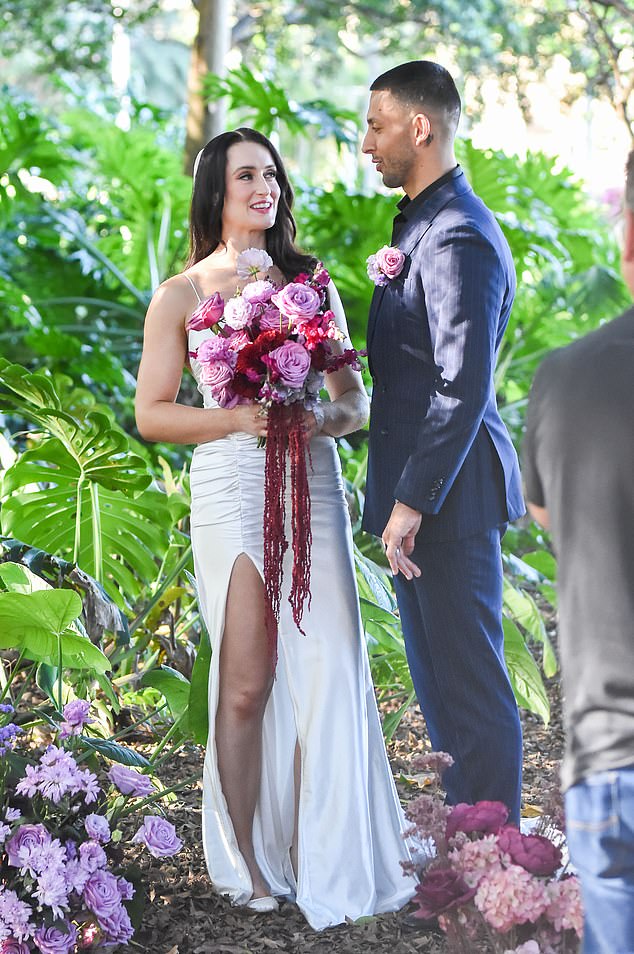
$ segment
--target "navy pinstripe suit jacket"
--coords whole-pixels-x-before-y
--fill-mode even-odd
[[[497,353],[507,324],[515,292],[515,273],[510,249],[492,213],[474,193],[459,166],[446,182],[421,203],[404,209],[405,223],[396,243],[406,256],[402,274],[374,292],[368,324],[368,358],[373,381],[367,486],[363,528],[380,536],[397,499],[423,513],[422,539],[430,541],[462,539],[521,516],[524,512],[517,455],[497,409],[493,380]]]

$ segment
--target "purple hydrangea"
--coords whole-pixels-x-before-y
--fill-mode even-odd
[[[34,933],[34,939],[41,954],[70,954],[74,950],[77,939],[77,931],[75,926],[67,921],[63,921],[63,927],[48,927],[42,926]]]
[[[150,778],[122,765],[113,764],[108,772],[108,776],[111,781],[119,790],[122,794],[134,796],[145,797],[153,793],[155,788]]]
[[[108,843],[111,839],[111,833],[109,824],[107,818],[101,815],[93,813],[88,815],[84,821],[84,826],[89,838],[102,844]]]
[[[0,712],[5,713],[13,713],[15,710],[13,705],[9,703],[0,703]]]
[[[178,852],[182,846],[182,842],[177,835],[174,826],[166,820],[158,816],[146,815],[143,824],[132,838],[132,843],[144,843],[151,855],[156,858],[172,856]]]

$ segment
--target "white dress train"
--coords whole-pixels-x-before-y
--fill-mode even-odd
[[[312,607],[304,615],[305,637],[295,627],[288,599],[288,582],[283,586],[276,676],[264,717],[262,778],[253,831],[256,859],[273,895],[293,898],[313,929],[401,908],[414,894],[415,880],[404,875],[400,862],[410,858],[403,836],[404,821],[384,746],[362,630],[353,561],[352,537],[335,440],[318,434],[311,442],[312,469],[309,473],[312,513]],[[250,876],[238,847],[219,778],[214,730],[218,698],[219,662],[227,595],[234,561],[243,552],[263,574],[262,518],[265,451],[257,447],[257,439],[242,432],[195,447],[191,468],[191,528],[199,603],[213,648],[209,685],[209,734],[204,767],[203,802],[203,836],[206,861],[214,887],[240,905],[253,894]],[[297,881],[288,860],[294,823],[294,755],[297,741],[301,752]],[[210,331],[189,332],[189,349],[194,352]],[[292,554],[289,546],[284,563],[284,581],[290,580]],[[199,384],[206,408],[215,406],[207,388]],[[200,383],[200,364],[192,359],[192,371]]]

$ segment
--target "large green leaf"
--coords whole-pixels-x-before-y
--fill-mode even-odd
[[[1,515],[3,531],[38,547],[78,563],[84,571],[99,579],[108,593],[120,606],[136,600],[146,583],[153,580],[157,571],[156,559],[162,557],[168,546],[173,519],[167,496],[150,488],[134,499],[121,491],[103,488],[89,493],[81,480],[81,473],[76,460],[57,438],[49,438],[23,454],[2,478],[2,494],[5,499]],[[74,548],[79,535],[79,549]],[[36,489],[44,483],[46,489]]]
[[[208,685],[212,651],[210,640],[204,625],[201,630],[200,640],[192,673],[189,701],[189,730],[195,742],[202,745],[206,744],[208,735]]]
[[[81,598],[71,590],[44,589],[29,593],[19,592],[0,592],[0,649],[15,648],[23,651],[27,657],[36,661],[56,665],[61,651],[61,661],[64,668],[106,672],[110,667],[107,657],[85,637],[70,626],[82,610]]]
[[[166,699],[174,720],[180,718],[186,711],[189,703],[190,691],[190,682],[179,672],[168,666],[162,666],[143,674],[141,681],[142,686],[148,686],[158,689]]]
[[[543,645],[543,666],[545,675],[550,678],[557,672],[558,665],[554,649],[548,637],[542,615],[532,596],[526,592],[514,586],[505,577],[503,592],[503,603],[505,611],[515,622],[526,630],[532,638]]]
[[[518,627],[510,619],[503,617],[504,639],[504,649],[506,662],[514,692],[519,705],[540,716],[547,725],[550,719],[550,707],[544,684],[537,666]]]

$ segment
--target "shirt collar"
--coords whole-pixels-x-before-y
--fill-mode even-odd
[[[402,197],[397,204],[399,212],[396,218],[398,220],[410,218],[418,212],[425,201],[426,201],[439,189],[454,178],[461,166],[457,165],[430,184],[411,200],[407,195]]]

